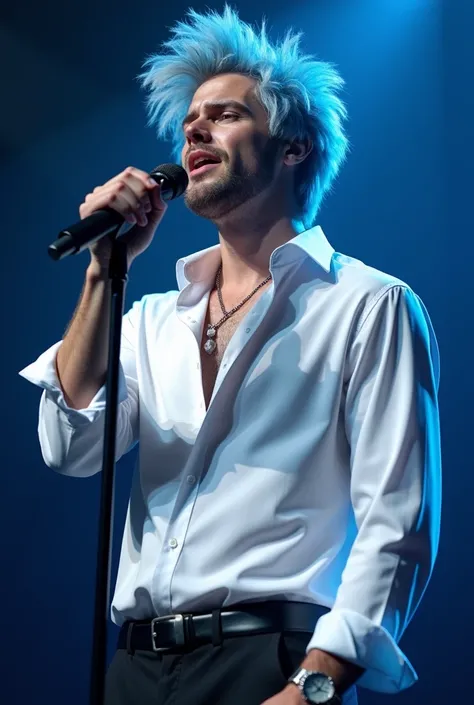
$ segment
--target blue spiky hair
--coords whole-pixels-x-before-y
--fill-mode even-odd
[[[314,146],[312,152],[298,168],[296,176],[296,193],[305,227],[312,226],[324,195],[330,188],[346,155],[348,143],[342,126],[347,112],[339,94],[344,82],[332,64],[316,60],[313,56],[302,54],[300,50],[301,33],[295,34],[291,29],[279,43],[271,44],[268,38],[264,20],[259,32],[243,21],[227,4],[222,14],[213,11],[203,14],[188,10],[188,21],[181,21],[171,28],[172,38],[162,44],[164,52],[151,55],[144,64],[145,71],[139,77],[148,93],[147,105],[150,125],[155,124],[159,138],[170,138],[173,146],[173,156],[178,162],[184,141],[182,123],[197,88],[208,79],[222,73],[241,73],[257,80],[256,93],[267,112],[269,120],[269,131],[272,136],[285,139],[310,140]]]

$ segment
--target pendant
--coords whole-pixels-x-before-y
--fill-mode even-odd
[[[204,351],[210,355],[214,352],[217,346],[216,342],[211,338],[214,338],[216,334],[216,329],[210,325],[207,330],[207,335],[208,339],[204,345]]]
[[[204,351],[210,355],[213,353],[217,346],[214,340],[208,339],[204,345]]]

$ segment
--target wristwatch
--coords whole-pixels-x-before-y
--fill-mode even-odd
[[[304,668],[298,668],[288,680],[288,683],[293,683],[297,685],[305,701],[311,705],[342,705],[342,701],[337,693],[333,679],[324,673],[317,671],[309,671]]]

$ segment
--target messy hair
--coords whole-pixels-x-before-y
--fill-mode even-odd
[[[162,44],[164,52],[151,55],[145,62],[144,71],[139,77],[148,93],[147,104],[150,125],[155,125],[159,137],[171,140],[174,158],[179,161],[184,139],[182,123],[195,92],[202,83],[218,74],[231,73],[243,74],[256,79],[256,95],[267,112],[270,135],[278,139],[309,142],[314,148],[297,168],[295,176],[296,199],[304,225],[308,228],[312,226],[323,197],[330,188],[346,155],[348,142],[342,125],[347,113],[339,94],[344,82],[332,64],[316,60],[313,56],[302,54],[300,48],[301,34],[289,30],[281,41],[272,45],[267,36],[265,20],[257,31],[239,18],[238,13],[226,5],[222,15],[212,10],[203,15],[189,9],[186,21],[181,21],[171,28],[172,38]]]

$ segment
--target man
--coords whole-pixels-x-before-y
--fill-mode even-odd
[[[422,597],[439,544],[440,468],[437,392],[439,371],[436,339],[422,302],[405,283],[333,251],[319,227],[312,227],[321,200],[331,184],[345,155],[344,107],[337,93],[343,82],[332,66],[300,54],[298,38],[290,34],[276,47],[226,8],[222,15],[189,13],[189,21],[177,24],[164,52],[149,59],[143,79],[150,96],[150,112],[163,134],[170,134],[190,177],[185,202],[194,213],[215,223],[220,244],[177,262],[178,291],[143,297],[123,318],[117,445],[118,457],[140,442],[140,462],[133,483],[112,610],[113,619],[121,627],[118,649],[108,674],[107,703],[117,705],[180,704],[267,705],[355,702],[355,683],[380,691],[396,692],[411,685],[417,676],[397,643]],[[20,374],[44,389],[40,407],[39,435],[45,463],[62,473],[86,477],[100,471],[105,400],[110,244],[105,238],[93,246],[80,302],[66,336]],[[129,264],[148,247],[166,211],[159,187],[137,168],[128,168],[88,195],[80,208],[81,218],[105,206],[116,209],[134,226],[127,234]]]

